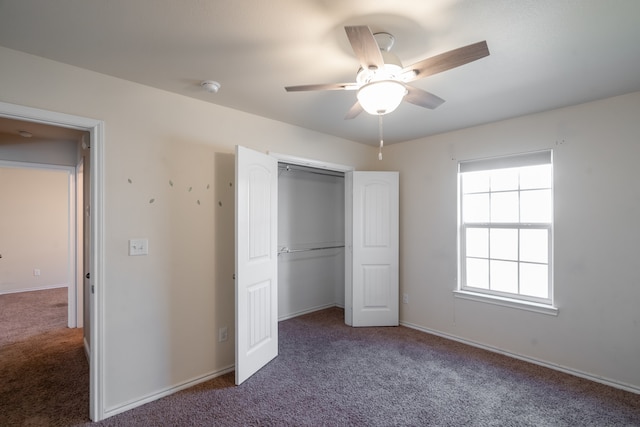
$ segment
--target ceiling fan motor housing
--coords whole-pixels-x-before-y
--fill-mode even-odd
[[[388,80],[401,80],[401,76],[403,67],[401,61],[395,54],[390,51],[394,43],[395,39],[391,34],[382,32],[380,33],[375,33],[374,36],[379,48],[383,59],[384,65],[382,69],[375,67],[371,67],[367,69],[361,67],[356,76],[356,82],[360,85],[364,85],[375,81]]]

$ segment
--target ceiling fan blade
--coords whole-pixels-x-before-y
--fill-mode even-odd
[[[364,110],[358,101],[356,101],[356,102],[350,109],[345,116],[345,120],[353,119],[354,118],[364,111]]]
[[[407,73],[408,77],[403,81],[407,82],[422,78],[442,72],[471,62],[490,55],[486,41],[482,41],[477,43],[449,51],[423,60],[406,67],[402,70],[402,74]]]
[[[415,87],[407,86],[408,92],[406,96],[405,94],[404,101],[426,108],[430,109],[434,109],[441,105],[445,100],[435,95],[421,89]]]
[[[363,69],[369,69],[373,67],[380,69],[384,67],[384,61],[379,47],[369,27],[367,26],[346,26],[345,30],[353,50]]]
[[[329,90],[356,90],[358,87],[358,85],[354,83],[337,83],[333,84],[316,84],[295,86],[291,86],[285,87],[286,92],[303,91]]]

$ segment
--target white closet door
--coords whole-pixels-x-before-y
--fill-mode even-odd
[[[277,288],[277,191],[278,187],[277,160],[264,154],[236,145],[236,307],[236,335],[235,382],[239,385],[278,355]]]
[[[399,243],[399,172],[351,172],[346,184],[352,186],[352,191],[347,190],[347,213],[347,223],[351,222],[352,229],[348,231],[347,241],[352,250],[350,268],[347,268],[345,303],[351,305],[346,312],[346,323],[355,326],[397,326],[399,322],[399,263],[398,259]]]

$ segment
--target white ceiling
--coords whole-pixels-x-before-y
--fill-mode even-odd
[[[436,54],[486,39],[491,55],[464,66],[411,83],[447,100],[437,110],[428,110],[404,102],[396,111],[384,117],[385,144],[396,143],[438,133],[640,90],[640,0],[623,0],[297,0],[0,0],[0,45],[47,58],[351,140],[377,145],[378,119],[365,113],[352,120],[342,119],[355,100],[354,91],[304,92],[286,93],[283,86],[354,81],[358,65],[344,32],[344,25],[369,25],[373,31],[391,32],[397,39],[393,50],[406,65]],[[223,84],[218,94],[205,93],[198,84],[210,78]]]

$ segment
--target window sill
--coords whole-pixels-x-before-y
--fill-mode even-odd
[[[553,306],[537,303],[490,295],[461,290],[455,290],[453,295],[457,298],[485,303],[534,312],[548,315],[557,316],[558,314],[558,308]]]

